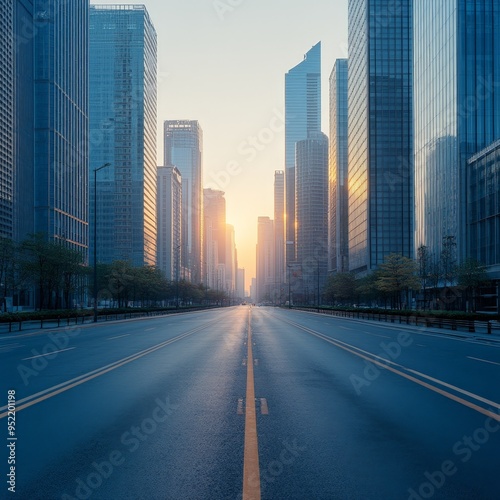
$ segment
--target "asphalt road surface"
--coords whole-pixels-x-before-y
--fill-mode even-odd
[[[433,334],[423,330],[276,308],[239,306],[232,308],[31,333],[0,335],[0,472],[3,477],[0,498],[35,499],[146,499],[307,499],[500,499],[500,342]]]

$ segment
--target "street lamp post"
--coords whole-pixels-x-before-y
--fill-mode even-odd
[[[288,272],[288,286],[289,290],[288,291],[288,304],[289,310],[291,307],[291,288],[290,271],[291,265],[289,264],[287,264]]]
[[[179,277],[180,271],[179,273],[180,263],[180,251],[181,245],[180,245],[176,247],[176,261],[177,259],[176,266],[176,309],[180,308],[179,307]]]
[[[97,173],[98,171],[111,165],[110,163],[106,163],[101,166],[95,169],[94,170],[94,215],[93,219],[94,227],[94,237],[93,260],[93,269],[94,289],[93,293],[94,305],[94,322],[97,322],[98,313],[97,308],[97,297],[98,293],[97,276]]]

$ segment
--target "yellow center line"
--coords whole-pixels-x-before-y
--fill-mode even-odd
[[[247,381],[246,398],[245,421],[244,458],[243,485],[243,500],[260,500],[261,496],[257,433],[254,380],[251,323],[251,311],[249,311],[248,318],[248,337],[247,346],[248,350],[247,367]]]

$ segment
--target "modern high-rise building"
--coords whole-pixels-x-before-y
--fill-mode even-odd
[[[285,160],[286,192],[286,241],[285,250],[287,263],[294,261],[296,254],[295,231],[295,146],[298,141],[307,139],[309,132],[321,131],[321,43],[319,42],[304,55],[304,60],[286,73],[285,78]]]
[[[0,237],[13,238],[13,205],[14,189],[13,185],[14,179],[14,156],[15,152],[14,131],[15,97],[15,77],[14,17],[15,5],[11,0],[0,0],[0,17],[2,21],[0,28],[0,79],[2,87],[2,95],[0,99]]]
[[[236,286],[236,273],[237,269],[235,239],[235,231],[234,226],[230,224],[226,224],[226,249],[225,256],[226,278],[226,289],[229,294],[234,294]]]
[[[38,22],[39,15],[34,18],[34,2],[30,0],[15,0],[14,5],[14,54],[15,60],[14,97],[15,101],[14,124],[15,141],[14,160],[14,200],[13,215],[14,221],[13,234],[15,241],[21,241],[35,231],[34,220],[34,182],[35,178],[34,169],[34,46],[38,41],[34,24]],[[38,95],[46,103],[47,97],[43,98],[43,94]],[[82,184],[86,185],[87,181],[85,176]],[[85,245],[82,250],[86,253],[87,249]],[[8,4],[13,3],[9,0]],[[81,67],[78,71],[82,71]]]
[[[243,268],[238,268],[237,271],[236,292],[236,297],[242,299],[244,299],[246,295],[245,290],[245,269]]]
[[[268,217],[258,217],[258,239],[256,249],[256,277],[255,300],[259,302],[267,301],[272,301],[276,299],[273,295],[275,274],[274,267],[275,263],[274,254],[274,226],[273,221]]]
[[[281,290],[286,280],[285,245],[285,172],[281,170],[277,170],[274,176],[274,220],[275,242],[275,282],[277,289],[277,294],[281,297]]]
[[[448,0],[436,2],[432,0],[414,0],[414,39],[415,75],[414,81],[415,147],[415,196],[416,214],[415,247],[425,245],[433,255],[439,256],[444,238],[454,237],[457,247],[457,256],[460,261],[468,256],[487,257],[474,245],[490,245],[485,240],[498,241],[500,226],[487,229],[488,233],[478,233],[480,214],[470,214],[469,185],[477,182],[472,164],[468,164],[468,159],[500,138],[500,3],[495,0]],[[469,216],[475,221],[467,238],[467,225]],[[483,153],[490,158],[492,153]]]
[[[146,8],[141,5],[91,5],[90,13],[90,224],[92,229],[94,218],[94,170],[107,163],[111,165],[96,172],[97,208],[96,214],[97,246],[98,261],[129,260],[136,266],[156,264],[156,198],[157,176],[156,151],[156,85],[157,43],[156,33]],[[91,247],[93,248],[93,231],[91,231]]]
[[[181,216],[182,206],[182,183],[181,174],[175,166],[169,166],[165,167],[158,167],[157,175],[157,265],[164,273],[168,280],[175,281],[182,279],[182,274],[180,258],[181,250],[181,228],[182,220]]]
[[[88,249],[88,170],[89,166],[88,147],[88,27],[89,3],[78,0],[66,0],[63,7],[59,2],[35,0],[33,21],[34,45],[34,156],[34,233],[45,233],[51,239],[62,241],[70,247],[81,252],[86,256]]]
[[[210,189],[204,189],[204,224],[205,232],[204,239],[206,246],[204,254],[206,255],[205,269],[207,274],[204,280],[207,286],[213,289],[226,289],[224,272],[224,282],[220,282],[220,265],[226,266],[226,202],[223,191]]]
[[[388,254],[394,253],[413,258],[413,220],[414,212],[413,177],[413,0],[396,1],[390,0],[349,0],[348,18],[349,28],[348,94],[349,117],[348,148],[349,225],[349,269],[357,273],[365,273],[377,267]],[[424,38],[421,43],[429,43]]]
[[[337,59],[330,77],[330,100],[329,104],[330,124],[329,151],[329,171],[328,188],[329,192],[328,215],[328,250],[329,256],[328,271],[332,273],[345,272],[349,270],[348,260],[349,246],[348,234],[349,230],[348,221],[348,95],[347,87],[348,83],[348,59]]]
[[[202,163],[203,133],[198,121],[182,120],[166,120],[164,124],[164,164],[175,164],[182,174],[183,196],[183,226],[182,251],[181,256],[184,267],[190,270],[192,283],[202,283],[205,279],[205,274],[203,270],[204,261],[203,224],[204,220],[203,211],[203,176]]]
[[[296,147],[296,156],[295,207],[296,219],[295,219],[297,250],[296,260],[301,270],[303,292],[306,302],[315,302],[319,299],[318,291],[324,287],[328,266],[328,138],[321,132],[311,132],[308,139],[297,142]]]

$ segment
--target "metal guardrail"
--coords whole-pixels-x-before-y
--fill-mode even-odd
[[[409,316],[405,315],[391,314],[380,312],[379,313],[359,311],[344,311],[316,308],[294,307],[295,310],[312,311],[333,316],[374,321],[410,325],[419,327],[445,329],[456,331],[465,331],[472,333],[500,334],[500,323],[496,321],[462,320],[462,319],[445,318],[429,317],[413,315]]]
[[[93,315],[76,315],[71,317],[31,320],[25,320],[5,322],[0,322],[0,334],[5,333],[14,333],[24,331],[45,329],[64,328],[74,327],[74,326],[93,323]],[[131,319],[135,319],[143,317],[153,317],[164,316],[175,313],[189,312],[212,309],[218,306],[200,307],[194,307],[156,311],[143,312],[135,311],[108,314],[101,312],[98,317],[98,323],[105,323],[109,321],[113,321]]]

